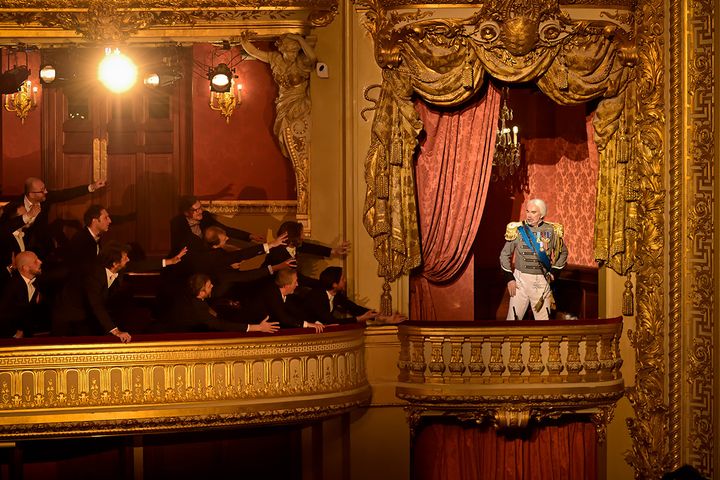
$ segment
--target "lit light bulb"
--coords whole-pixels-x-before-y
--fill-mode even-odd
[[[98,66],[98,78],[109,90],[115,93],[122,93],[127,91],[134,86],[137,80],[137,67],[131,59],[125,55],[120,53],[119,49],[113,50],[106,47],[105,56]]]

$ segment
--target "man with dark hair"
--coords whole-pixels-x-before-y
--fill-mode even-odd
[[[26,247],[37,253],[41,259],[46,258],[56,247],[49,226],[49,211],[53,204],[73,199],[96,191],[106,185],[105,179],[90,184],[56,191],[48,191],[43,181],[35,177],[30,177],[25,181],[24,194],[21,200],[27,212],[31,212],[34,207],[41,209],[37,215],[28,220],[25,229],[24,242]]]
[[[101,205],[93,204],[86,211],[83,216],[85,228],[78,231],[72,238],[68,244],[65,259],[72,270],[87,268],[95,262],[101,250],[101,237],[109,231],[112,220],[107,210]],[[160,260],[162,261],[133,262],[129,269],[135,271],[141,271],[154,270],[178,263],[187,250],[181,249],[174,257]]]
[[[324,269],[319,278],[320,286],[312,289],[306,296],[303,303],[310,319],[318,319],[322,324],[341,323],[368,322],[376,319],[381,323],[393,324],[401,322],[405,319],[402,315],[396,314],[389,317],[381,316],[377,311],[360,306],[348,299],[346,295],[346,288],[347,282],[342,267],[332,266]]]
[[[278,236],[287,233],[288,237],[286,246],[281,246],[271,249],[264,262],[264,265],[271,265],[278,264],[290,259],[296,259],[300,254],[307,255],[313,255],[321,257],[333,257],[331,256],[344,257],[349,253],[351,244],[345,240],[332,248],[317,244],[303,239],[304,229],[302,223],[293,221],[285,221],[279,228],[277,232]],[[318,280],[304,275],[298,271],[298,279],[301,286],[310,287],[315,287],[319,286]]]
[[[29,250],[17,254],[15,261],[16,270],[8,282],[0,298],[0,336],[7,337],[21,338],[31,335],[32,329],[40,322],[39,290],[36,281],[41,272],[42,261],[38,259],[37,255]]]
[[[171,219],[170,225],[171,233],[171,254],[175,254],[185,247],[190,251],[200,250],[204,248],[203,233],[205,229],[211,226],[220,226],[227,232],[230,237],[245,241],[264,242],[266,238],[259,234],[254,234],[227,226],[218,221],[211,213],[203,211],[200,201],[195,196],[182,196],[179,201],[179,214]]]
[[[132,340],[129,333],[122,331],[115,325],[110,314],[112,298],[117,292],[119,281],[118,277],[129,261],[128,254],[131,247],[115,242],[109,242],[101,251],[96,264],[85,273],[79,274],[73,280],[66,282],[53,310],[52,327],[52,334],[62,336],[111,334],[117,336],[124,344]]]
[[[195,274],[188,279],[186,292],[182,295],[175,297],[169,310],[168,320],[164,327],[164,331],[181,332],[226,331],[245,332],[256,332],[275,333],[279,329],[278,322],[271,322],[267,316],[258,323],[247,323],[222,317],[207,304],[212,294],[213,286],[211,278],[204,274]]]

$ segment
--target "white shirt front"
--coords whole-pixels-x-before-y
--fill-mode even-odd
[[[106,268],[105,267],[107,277],[108,289],[119,275]]]
[[[28,295],[28,299],[29,303],[31,301],[36,289],[34,286],[35,277],[31,279],[29,279],[23,275],[21,273],[21,276],[25,282],[27,287]]]

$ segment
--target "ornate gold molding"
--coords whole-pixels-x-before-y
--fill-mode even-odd
[[[318,335],[290,335],[183,340],[147,342],[142,340],[132,344],[42,345],[0,348],[0,437],[3,441],[29,437],[43,437],[84,434],[145,432],[233,425],[286,423],[326,417],[368,403],[370,392],[365,371],[362,328],[350,328]]]
[[[636,33],[639,60],[638,65],[636,103],[627,107],[636,111],[635,120],[638,143],[635,158],[639,195],[637,218],[638,230],[636,261],[637,310],[636,317],[636,329],[627,333],[636,354],[635,385],[628,396],[636,417],[626,419],[634,445],[626,457],[639,478],[659,478],[673,465],[668,452],[668,413],[666,394],[667,373],[664,342],[666,338],[665,317],[665,208],[665,97],[664,4],[662,0],[645,0],[639,2],[635,14],[637,22]]]
[[[97,0],[74,1],[68,0],[39,0],[32,2],[20,0],[2,0],[0,4],[0,36],[14,39],[30,37],[37,42],[52,42],[65,41],[78,37],[91,42],[121,42],[141,38],[148,41],[153,38],[161,41],[191,39],[200,35],[195,29],[210,26],[216,39],[236,35],[239,29],[251,26],[256,31],[272,31],[279,28],[286,30],[307,31],[312,27],[327,26],[336,16],[338,7],[337,0],[203,0],[198,1],[178,0],[117,0],[113,1]],[[45,28],[42,35],[33,38],[32,31]]]
[[[672,122],[671,127],[670,243],[671,265],[682,264],[682,269],[674,268],[670,278],[671,301],[669,346],[670,350],[670,424],[671,458],[674,466],[689,462],[709,478],[716,478],[717,464],[715,434],[718,430],[716,412],[717,398],[715,372],[716,327],[715,294],[718,288],[714,267],[717,263],[714,247],[717,224],[716,193],[717,160],[720,156],[720,148],[717,143],[717,89],[720,67],[717,62],[718,28],[718,4],[712,0],[701,0],[687,4],[674,0],[671,4],[670,47],[671,71],[670,82]],[[688,111],[682,114],[685,105]]]
[[[297,201],[293,200],[213,200],[205,201],[201,201],[203,208],[212,213],[229,216],[235,216],[249,214],[294,214],[297,210]]]

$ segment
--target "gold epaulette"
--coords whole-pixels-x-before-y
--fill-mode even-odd
[[[511,222],[506,226],[505,239],[507,241],[512,241],[516,239],[518,235],[518,227],[522,226],[522,222]]]
[[[564,228],[562,224],[558,223],[549,222],[545,221],[548,225],[552,226],[556,238],[561,239],[564,237]]]

